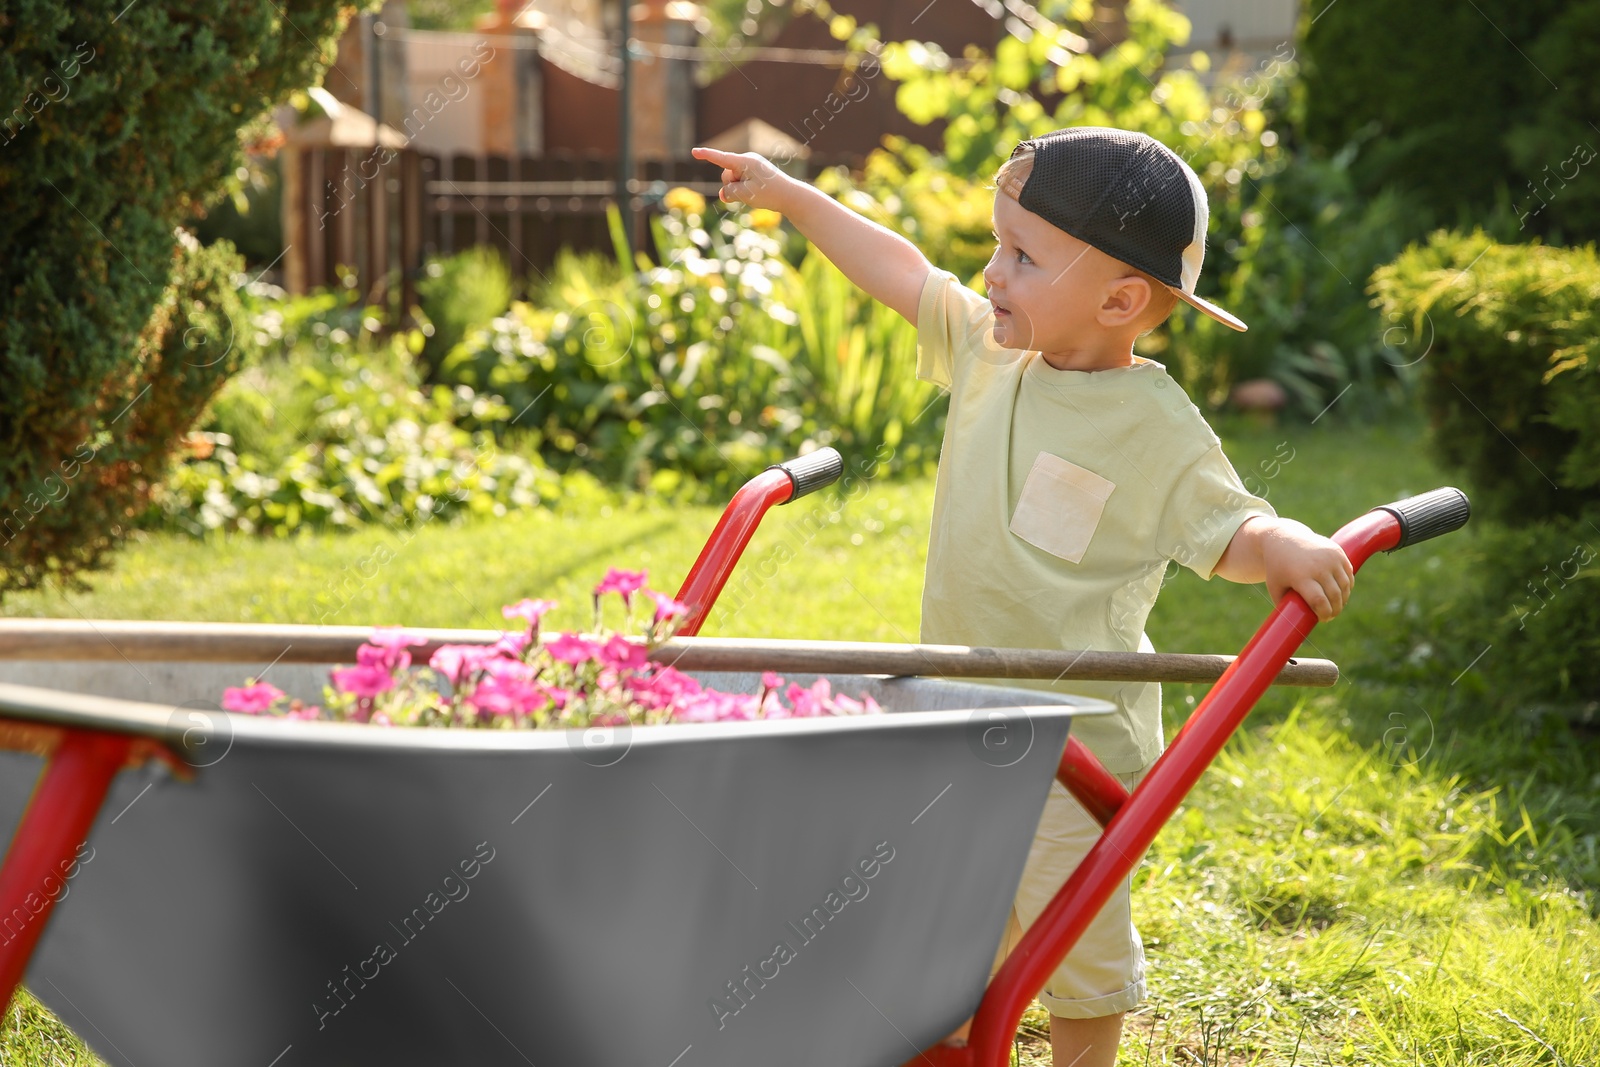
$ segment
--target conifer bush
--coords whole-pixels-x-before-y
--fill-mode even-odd
[[[69,5],[46,0],[0,0],[0,246],[0,498],[0,595],[102,566],[129,521],[143,509],[185,432],[210,396],[240,364],[244,339],[232,277],[241,265],[229,245],[202,250],[177,229],[239,164],[239,130],[293,90],[317,83],[333,58],[335,41],[355,8],[329,0],[291,0],[267,5],[205,0],[176,5],[90,0]]]

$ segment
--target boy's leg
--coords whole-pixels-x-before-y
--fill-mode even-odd
[[[1057,1016],[1050,1016],[1050,1025],[1053,1067],[1114,1067],[1120,1042],[1124,1012],[1113,1015],[1084,1019],[1070,1019]],[[950,1044],[965,1044],[972,1024],[970,1020],[945,1040]]]
[[[1114,1067],[1121,1036],[1123,1012],[1112,1015],[1093,1018],[1070,1019],[1052,1015],[1050,1020],[1053,1067]]]
[[[1144,959],[1141,941],[1130,920],[1129,879],[1122,884],[1054,973],[1039,999],[1051,1016],[1053,1057],[1056,1067],[1085,1067],[1114,1063],[1123,1014],[1144,1000]],[[990,973],[994,974],[1021,936],[1023,927],[1031,924],[1100,835],[1100,828],[1058,783],[1053,782],[1005,934]],[[1116,776],[1129,788],[1137,784],[1145,771]],[[964,1044],[970,1021],[945,1040]]]

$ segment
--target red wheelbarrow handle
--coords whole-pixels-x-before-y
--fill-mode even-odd
[[[836,449],[826,447],[768,468],[740,488],[729,502],[675,598],[690,608],[675,634],[689,637],[698,633],[722,589],[765,514],[772,506],[788,503],[834,483],[843,473],[843,459]]]
[[[1108,816],[1106,830],[994,975],[975,1016],[967,1047],[934,1046],[910,1061],[904,1067],[1006,1067],[1013,1035],[1025,1010],[1121,882],[1129,875],[1150,844],[1277,674],[1315,626],[1318,619],[1298,593],[1287,593],[1226,672],[1222,675],[1136,789],[1128,796],[1082,745],[1070,740],[1058,777],[1093,812]],[[1377,551],[1392,551],[1463,527],[1471,512],[1466,495],[1456,488],[1443,488],[1377,508],[1341,528],[1333,537],[1357,570]]]

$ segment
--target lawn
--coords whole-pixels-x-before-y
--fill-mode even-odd
[[[1149,1004],[1130,1019],[1122,1064],[1595,1064],[1600,1058],[1600,930],[1590,908],[1600,878],[1600,753],[1592,739],[1501,709],[1470,667],[1482,644],[1453,624],[1447,595],[1473,565],[1471,531],[1371,561],[1344,616],[1313,634],[1309,653],[1339,660],[1345,679],[1332,692],[1273,692],[1156,843],[1138,877],[1134,908],[1151,963]],[[508,517],[485,524],[278,541],[139,538],[89,593],[14,596],[2,612],[23,615],[498,627],[500,604],[529,595],[560,599],[555,625],[584,625],[589,589],[607,566],[648,567],[657,585],[674,589],[715,521],[717,510],[638,501]],[[779,510],[757,536],[706,629],[706,634],[914,641],[933,484],[923,481],[860,484]],[[1415,427],[1354,427],[1328,422],[1311,427],[1226,426],[1223,439],[1237,468],[1281,510],[1325,532],[1373,505],[1443,484]],[[1148,628],[1158,648],[1175,651],[1236,652],[1269,608],[1264,589],[1202,582],[1184,571],[1168,582]],[[93,1063],[72,1036],[23,997],[0,1038],[0,1063]],[[1169,728],[1181,721],[1202,690],[1172,685],[1164,693]],[[1021,1064],[1049,1063],[1043,1043],[1024,1033]]]

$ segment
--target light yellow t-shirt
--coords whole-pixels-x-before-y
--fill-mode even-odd
[[[934,271],[924,285],[918,312],[919,352],[917,375],[952,392],[938,472],[922,609],[922,641],[979,646],[1130,651],[1152,648],[1143,629],[1171,559],[1208,578],[1237,529],[1250,516],[1275,514],[1268,504],[1246,491],[1201,414],[1159,363],[1137,358],[1132,366],[1093,372],[1054,370],[1038,353],[1001,349],[993,342],[991,304],[948,273]],[[1109,700],[1117,713],[1080,718],[1073,730],[1113,774],[1139,771],[1156,758],[1163,746],[1158,683],[1012,682]]]

